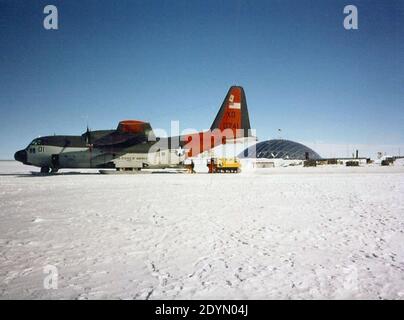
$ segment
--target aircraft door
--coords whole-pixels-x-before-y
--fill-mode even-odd
[[[60,163],[59,162],[59,154],[52,154],[51,159],[51,163],[53,168],[59,168]]]

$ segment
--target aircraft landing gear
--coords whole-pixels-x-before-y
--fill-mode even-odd
[[[59,169],[57,168],[51,168],[51,173],[57,173]]]
[[[49,173],[50,168],[46,166],[42,167],[41,166],[40,172],[43,173]]]

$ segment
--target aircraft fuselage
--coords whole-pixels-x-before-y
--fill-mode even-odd
[[[156,138],[151,127],[150,123],[137,120],[128,120],[120,121],[116,130],[102,130],[92,131],[88,130],[80,136],[47,136],[35,139],[24,149],[16,152],[14,156],[16,160],[28,165],[40,167],[42,172],[56,171],[63,168],[101,168],[132,169],[177,167],[182,165],[186,157],[194,157],[227,142],[238,138],[250,136],[250,126],[246,100],[243,88],[238,86],[231,86],[209,130],[185,135],[165,138]]]

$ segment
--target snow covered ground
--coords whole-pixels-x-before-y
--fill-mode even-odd
[[[94,299],[98,298],[127,299],[272,299],[289,298],[298,299],[383,298],[404,299],[404,167],[365,167],[269,168],[247,173],[218,175],[194,174],[99,175],[88,169],[84,174],[67,173],[53,176],[37,176],[29,174],[30,168],[14,162],[0,162],[0,298],[5,299]],[[45,289],[47,265],[56,267],[58,289]]]

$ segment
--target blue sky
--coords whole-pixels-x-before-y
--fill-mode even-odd
[[[404,145],[404,1],[332,1],[283,0],[279,1],[210,1],[145,1],[38,1],[0,0],[0,158],[11,158],[15,151],[24,147],[36,136],[54,134],[82,134],[88,122],[92,129],[113,129],[121,119],[149,120],[154,128],[170,129],[170,120],[179,120],[181,129],[189,128],[204,129],[209,128],[228,89],[233,84],[242,85],[246,91],[251,123],[261,140],[279,136],[277,129],[282,127],[282,138],[311,143],[353,145],[357,144]],[[59,30],[49,31],[43,28],[43,7],[48,4],[55,4],[59,11]],[[343,28],[343,7],[348,4],[357,5],[359,13],[359,29],[348,31]]]

